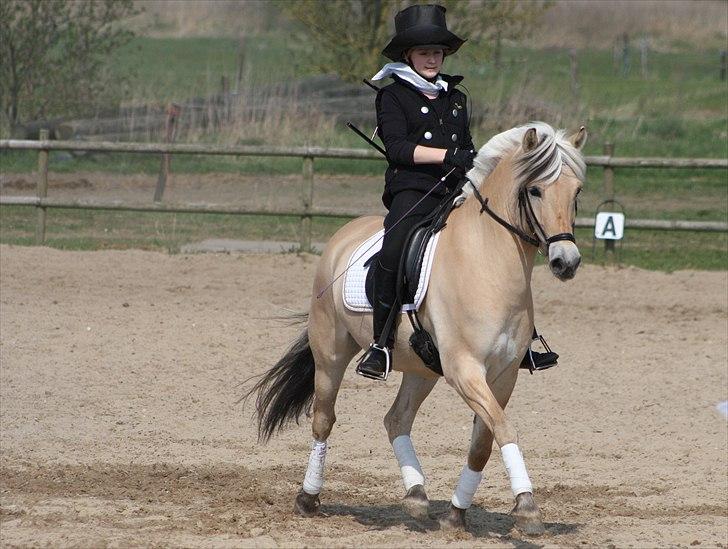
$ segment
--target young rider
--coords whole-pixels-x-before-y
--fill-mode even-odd
[[[384,221],[385,235],[375,263],[373,305],[374,342],[358,365],[357,372],[368,377],[383,380],[394,338],[394,330],[390,330],[389,341],[381,347],[377,344],[396,299],[396,277],[405,238],[413,226],[436,208],[445,195],[452,191],[471,167],[475,153],[469,129],[465,94],[454,87],[464,78],[440,73],[444,58],[456,52],[464,41],[446,28],[445,7],[437,5],[413,5],[395,15],[396,34],[381,53],[394,62],[386,64],[372,80],[380,80],[390,77],[395,81],[381,89],[376,98],[378,133],[385,147],[389,164],[385,176],[384,205],[389,211]]]
[[[473,164],[475,153],[469,128],[469,120],[465,95],[455,87],[463,80],[463,76],[451,76],[440,72],[445,57],[454,54],[465,41],[447,29],[444,7],[437,5],[413,5],[395,15],[396,34],[381,53],[394,62],[385,65],[372,79],[376,81],[391,77],[393,82],[380,90],[376,99],[378,133],[386,149],[388,163],[382,200],[389,212],[384,220],[385,233],[381,249],[374,264],[373,319],[373,343],[359,362],[356,373],[375,379],[385,379],[391,359],[397,313],[393,314],[390,327],[386,326],[392,308],[396,306],[396,278],[405,238],[414,226],[437,207],[445,195],[453,191]],[[386,327],[389,332],[385,345],[377,343]]]

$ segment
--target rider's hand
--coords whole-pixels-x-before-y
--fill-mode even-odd
[[[473,161],[476,155],[476,153],[472,150],[461,149],[457,147],[453,148],[447,150],[443,162],[447,167],[454,168],[463,174],[470,170],[473,166]]]

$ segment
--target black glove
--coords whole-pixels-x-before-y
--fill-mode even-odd
[[[473,167],[473,161],[476,155],[476,153],[472,150],[461,149],[457,147],[456,148],[448,149],[444,158],[444,164],[451,168],[455,168],[462,176]]]

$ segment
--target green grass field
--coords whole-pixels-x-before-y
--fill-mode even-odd
[[[585,154],[601,154],[606,141],[616,144],[616,156],[645,156],[725,158],[728,154],[728,90],[718,77],[718,51],[685,50],[668,52],[650,52],[645,76],[641,74],[638,53],[634,52],[629,75],[622,76],[609,51],[584,50],[577,52],[579,93],[572,92],[568,51],[510,48],[506,50],[500,70],[467,54],[447,61],[446,72],[463,73],[476,110],[483,114],[483,123],[473,130],[476,143],[482,143],[500,128],[535,105],[555,116],[545,121],[573,128],[583,122],[591,132]],[[56,247],[80,249],[136,247],[176,251],[182,243],[209,237],[253,239],[297,240],[298,220],[255,217],[49,210],[48,243]],[[121,71],[133,70],[131,101],[142,103],[177,101],[216,92],[223,73],[233,81],[237,70],[237,44],[235,40],[206,38],[160,39],[138,38],[118,53],[116,64]],[[629,218],[728,221],[728,174],[723,170],[689,170],[619,169],[615,178],[616,197],[624,204]],[[665,270],[688,268],[726,269],[726,234],[646,231],[630,231],[624,242],[622,258],[625,263]],[[269,84],[314,74],[305,61],[306,51],[283,37],[265,34],[250,42],[245,58],[245,81],[249,84]],[[211,173],[280,174],[301,173],[300,159],[283,159],[177,156],[172,163],[175,173]],[[71,156],[65,153],[52,153],[50,170],[58,172],[96,172],[156,174],[160,166],[158,157],[131,154]],[[0,242],[30,245],[33,241],[35,214],[33,208],[0,207]],[[378,175],[384,170],[382,162],[316,160],[316,173]],[[0,152],[1,173],[30,173],[38,165],[35,152]],[[590,217],[603,197],[601,169],[591,169],[579,213]],[[325,146],[362,147],[361,140],[343,127],[334,127],[316,143]],[[314,220],[314,240],[324,240],[342,223],[332,220]],[[278,144],[301,145],[302,130],[275,137]],[[218,142],[218,135],[200,135],[201,141]],[[580,231],[583,243],[591,241],[588,231]],[[304,131],[307,121],[299,121]]]

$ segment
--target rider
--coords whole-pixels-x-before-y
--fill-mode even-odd
[[[447,29],[444,7],[437,5],[412,5],[395,15],[396,34],[381,53],[394,62],[385,65],[372,79],[376,81],[391,77],[394,82],[381,89],[376,98],[378,133],[386,150],[388,163],[382,200],[388,212],[384,220],[385,235],[374,267],[373,316],[373,343],[359,362],[356,373],[375,379],[385,379],[391,359],[397,313],[387,322],[396,303],[396,278],[405,240],[411,228],[435,209],[446,195],[455,189],[472,166],[475,153],[470,133],[466,97],[456,86],[463,80],[463,76],[452,76],[440,73],[444,58],[455,53],[465,41]],[[389,332],[384,346],[378,343],[385,329]]]

